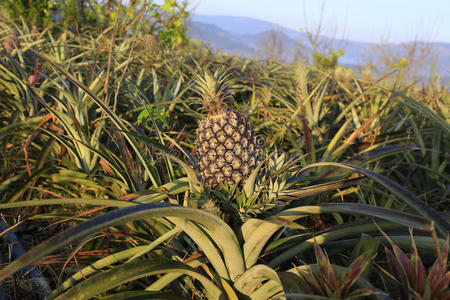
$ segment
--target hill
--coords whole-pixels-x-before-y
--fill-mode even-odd
[[[260,58],[265,58],[265,54],[263,46],[263,42],[267,37],[269,31],[274,30],[278,31],[282,38],[283,42],[283,52],[282,59],[290,61],[294,58],[293,50],[297,50],[299,44],[305,47],[303,51],[311,51],[306,42],[305,34],[279,25],[271,22],[245,17],[218,15],[217,16],[197,14],[193,14],[188,35],[193,38],[201,40],[213,50],[218,50],[220,49],[226,53],[247,57]],[[372,60],[376,61],[379,57],[375,50],[378,45],[374,43],[368,43],[349,40],[335,40],[332,47],[336,48],[341,47],[345,54],[340,59],[340,63],[347,66],[355,66],[360,65],[365,62],[368,56],[372,56]],[[436,61],[442,77],[448,77],[450,69],[450,43],[436,43],[424,44],[433,50],[424,64],[428,67],[423,67],[418,74],[425,77],[429,76],[429,67]],[[394,57],[405,57],[407,53],[408,44],[389,43],[383,45],[384,49]]]

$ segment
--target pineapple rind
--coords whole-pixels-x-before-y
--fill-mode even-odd
[[[143,38],[143,44],[147,52],[148,57],[153,59],[157,58],[158,55],[161,51],[161,45],[157,36],[152,34],[145,34]]]
[[[12,51],[16,48],[20,48],[20,44],[21,44],[19,39],[15,33],[8,35],[5,39],[3,45],[5,52],[9,55],[11,55]]]
[[[240,113],[232,110],[218,109],[210,114],[200,122],[196,140],[197,155],[203,179],[207,185],[213,188],[217,188],[223,184],[234,185],[239,183],[243,184],[250,174],[260,162],[260,152],[253,129],[247,119]]]

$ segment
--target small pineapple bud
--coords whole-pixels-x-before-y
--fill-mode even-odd
[[[16,48],[20,48],[20,41],[16,34],[15,33],[11,33],[13,34],[8,35],[4,41],[3,45],[4,47],[5,52],[9,55],[11,55],[12,51]]]
[[[159,40],[156,35],[150,34],[146,34],[143,38],[143,44],[145,48],[148,52],[149,57],[152,58],[156,58],[158,54],[159,54],[161,50],[161,46]]]

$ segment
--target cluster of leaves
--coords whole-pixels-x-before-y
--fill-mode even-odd
[[[0,3],[0,15],[6,14],[10,17],[16,19],[22,18],[27,21],[31,24],[35,24],[41,26],[49,26],[52,22],[52,12],[53,4],[57,4],[46,0],[37,0],[33,1],[23,0],[5,0]]]
[[[436,244],[437,256],[434,262],[427,272],[424,266],[413,237],[411,233],[412,248],[410,257],[405,253],[386,235],[386,238],[389,242],[393,251],[385,249],[389,263],[390,268],[392,272],[388,279],[390,295],[395,299],[450,299],[450,294],[449,286],[450,280],[450,271],[448,265],[448,253],[449,243],[448,239],[441,249]]]
[[[325,55],[325,54],[317,52],[313,53],[313,65],[320,69],[325,70],[333,70],[337,68],[339,58],[345,53],[341,50],[337,51],[333,49],[330,49],[328,54]]]
[[[339,280],[335,268],[333,268],[326,253],[322,250],[320,246],[315,245],[314,249],[318,264],[318,268],[315,273],[310,265],[305,265],[302,277],[307,284],[303,284],[303,287],[306,287],[305,292],[310,292],[306,294],[322,296],[329,298],[340,299],[348,299],[378,294],[373,290],[362,288],[356,289],[350,293],[350,290],[353,284],[357,281],[371,261],[374,257],[370,257],[370,252],[366,252],[357,258],[346,268],[345,272]]]
[[[388,74],[386,78],[367,82],[351,76],[343,84],[334,72],[300,64],[288,65],[215,55],[192,44],[183,51],[160,52],[156,59],[149,60],[144,46],[140,45],[141,32],[130,30],[128,22],[113,22],[100,33],[44,30],[33,34],[25,27],[16,27],[21,43],[10,55],[3,55],[0,65],[0,152],[2,164],[0,176],[0,209],[9,224],[16,226],[18,237],[31,223],[44,227],[39,240],[28,245],[29,251],[0,269],[4,289],[26,289],[27,275],[19,270],[37,263],[53,289],[46,297],[50,299],[71,299],[206,298],[217,299],[322,298],[352,299],[363,296],[379,299],[390,297],[445,299],[448,280],[447,244],[448,218],[443,212],[448,208],[448,154],[450,129],[447,109],[448,89],[431,82],[427,90],[395,85],[395,74]],[[215,70],[219,65],[232,69],[235,110],[245,108],[267,154],[266,159],[251,175],[243,186],[223,187],[215,192],[204,187],[192,154],[197,124],[204,114],[196,102],[192,79],[202,69]],[[426,278],[419,252],[437,257]],[[163,10],[177,15],[174,2],[167,1]],[[2,33],[12,32],[11,23],[0,23]],[[408,226],[415,229],[413,249],[407,230]],[[380,243],[390,245],[394,252],[377,250]],[[3,239],[4,250],[10,240]],[[405,253],[411,250],[409,261]]]
[[[62,27],[71,29],[78,32],[83,28],[96,31],[97,28],[107,28],[118,21],[122,22],[127,25],[122,27],[120,34],[125,35],[131,29],[134,33],[138,30],[157,34],[161,42],[171,49],[177,49],[187,44],[188,40],[186,34],[186,23],[189,17],[186,1],[165,0],[161,5],[148,0],[129,1],[126,6],[121,4],[121,1],[113,0],[98,0],[94,1],[78,0],[35,0],[31,1],[25,0],[5,0],[0,3],[0,16],[7,17],[37,28],[44,28],[58,24]]]
[[[160,26],[165,29],[158,33],[158,38],[164,43],[171,46],[173,50],[176,49],[183,45],[187,43],[186,26],[186,21],[189,17],[189,13],[187,9],[188,1],[180,2],[173,0],[165,0],[164,4],[160,5],[157,9],[153,9],[152,17],[160,21],[161,25]]]

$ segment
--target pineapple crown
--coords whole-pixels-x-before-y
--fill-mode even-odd
[[[202,72],[196,74],[194,78],[195,85],[191,88],[200,96],[193,99],[195,99],[202,103],[204,109],[210,112],[222,108],[226,102],[230,102],[232,99],[232,92],[230,86],[232,85],[233,81],[231,74],[232,69],[219,68],[212,74],[207,69],[203,69]]]

